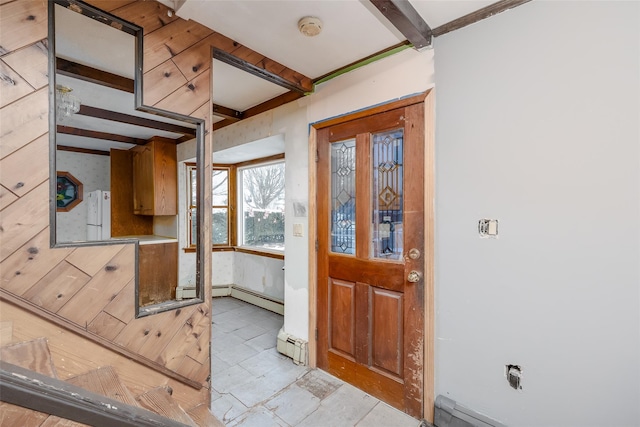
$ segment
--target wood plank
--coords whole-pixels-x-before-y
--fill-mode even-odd
[[[174,13],[169,16],[170,9],[166,6],[159,2],[153,1],[134,1],[117,9],[114,13],[116,16],[142,27],[145,35],[150,33],[178,19],[178,16]]]
[[[211,120],[212,118],[211,113],[211,109],[209,99],[189,115],[193,117],[199,118],[205,120],[205,136],[209,133],[211,129]]]
[[[47,133],[49,124],[48,117],[48,88],[45,87],[1,109],[0,114],[2,118],[2,125],[0,129],[0,159],[5,157],[35,139]]]
[[[164,347],[161,351],[157,352],[157,356],[156,360],[171,369],[176,370],[190,351],[194,345],[198,345],[199,339],[211,326],[211,321],[205,306],[201,305],[196,308],[167,344]]]
[[[41,425],[49,416],[49,415],[26,408],[8,403],[4,402],[0,402],[0,426],[32,426],[36,427]]]
[[[212,30],[194,21],[187,21],[182,19],[178,19],[149,34],[144,37],[144,64],[143,71],[145,73],[178,54],[214,32]]]
[[[16,200],[19,198],[13,193],[5,187],[0,185],[0,211],[4,210],[4,209]]]
[[[5,321],[0,323],[0,346],[6,345],[12,342],[13,338],[13,321]]]
[[[3,242],[0,246],[0,260],[4,261],[9,256],[13,253],[25,243],[48,226],[49,220],[48,216],[49,210],[49,190],[48,181],[46,181],[2,211],[2,215],[0,218],[0,240]]]
[[[167,347],[181,330],[185,324],[189,324],[195,322],[199,317],[198,306],[189,306],[169,313],[170,315],[157,319],[148,335],[149,339],[140,348],[139,353],[144,356],[165,366],[167,361],[163,358],[166,354]]]
[[[195,135],[195,129],[177,124],[169,123],[113,111],[85,105],[81,105],[80,110],[76,114],[88,116],[122,123],[135,125],[150,128],[156,130],[163,130],[171,132]]]
[[[93,276],[97,273],[119,252],[126,246],[124,245],[99,245],[101,246],[82,247],[76,248],[65,260],[90,276]]]
[[[433,36],[437,37],[452,31],[457,30],[494,15],[529,2],[531,0],[500,0],[483,8],[453,20],[438,27],[432,30]]]
[[[198,378],[199,373],[200,373],[207,362],[201,363],[195,360],[190,357],[185,357],[182,361],[177,370],[185,374],[189,375],[189,377],[194,379]],[[199,378],[199,381],[204,381],[206,378]]]
[[[122,322],[126,325],[132,322],[135,317],[135,280],[131,280],[125,287],[104,309],[104,312],[109,314]],[[111,339],[115,341],[115,336]],[[118,331],[119,334],[122,331]]]
[[[54,415],[51,415],[44,421],[40,427],[91,427],[91,426],[70,420],[58,417]]]
[[[61,262],[46,275],[29,289],[23,296],[35,304],[55,313],[80,289],[90,280],[90,277],[67,262]]]
[[[49,228],[47,227],[30,240],[0,264],[1,278],[1,287],[6,290],[16,295],[21,295],[27,291],[31,286],[40,280],[51,270],[65,258],[73,250],[70,248],[57,248],[53,249],[49,248],[50,239],[49,232]]]
[[[13,52],[3,57],[3,61],[7,63],[12,68],[34,88],[39,89],[48,85],[48,43],[46,39],[22,49]]]
[[[0,161],[0,184],[9,189],[15,194],[20,197],[29,192],[39,185],[48,180],[49,176],[49,141],[48,134],[43,135]]]
[[[57,56],[56,61],[56,68],[57,74],[66,76],[91,83],[96,84],[130,93],[134,93],[134,81],[132,79],[71,61]]]
[[[7,65],[4,61],[0,60],[0,107],[7,105],[16,100],[25,96],[34,91],[33,87],[29,84],[17,73]]]
[[[133,406],[139,406],[135,398],[121,381],[114,367],[110,366],[105,366],[65,380],[67,382],[92,392],[123,403]]]
[[[203,403],[208,401],[208,392],[204,389],[194,389],[194,385],[188,385],[177,380],[177,374],[173,377],[168,376],[170,371],[162,371],[143,362],[136,361],[133,353],[119,353],[113,348],[89,340],[78,331],[74,332],[33,314],[26,309],[18,307],[12,303],[0,300],[0,321],[14,321],[14,340],[19,341],[29,340],[43,336],[47,337],[56,369],[60,378],[68,378],[102,366],[112,365],[116,368],[122,381],[135,395],[155,387],[159,384],[167,384],[173,388],[175,398],[182,404],[191,406],[199,402]]]
[[[163,313],[158,315],[142,317],[128,323],[126,327],[118,334],[113,341],[114,343],[138,354],[140,348],[151,337],[151,331],[155,328],[155,324],[167,314]]]
[[[125,286],[133,278],[135,271],[134,264],[135,260],[134,249],[134,245],[127,245],[101,270],[59,310],[58,314],[70,321],[82,326],[84,326],[92,321],[102,310]]]
[[[200,41],[173,58],[174,62],[178,68],[187,79],[191,79],[210,68],[212,61],[212,46],[218,47],[224,50],[235,50],[238,45],[231,39],[219,33],[215,33]]]
[[[3,4],[0,7],[0,56],[18,49],[35,43],[47,37],[47,1],[41,0],[22,0]]]
[[[431,45],[432,37],[431,29],[427,23],[415,9],[411,3],[407,1],[393,0],[369,0],[385,17],[390,22],[418,49]]]
[[[56,130],[58,134],[73,135],[88,138],[99,139],[109,141],[123,142],[127,144],[144,145],[147,141],[147,140],[139,138],[104,132],[77,128],[69,126],[57,125]],[[104,147],[109,147],[106,143]],[[62,151],[71,151],[66,149]]]
[[[86,4],[87,3],[95,7],[108,12],[112,12],[114,15],[119,16],[116,10],[129,4],[137,2],[136,0],[86,0]]]
[[[187,115],[199,109],[199,107],[210,99],[210,70],[207,70],[171,94],[155,105],[155,107]]]
[[[138,286],[139,306],[144,306],[161,303],[175,299],[175,294],[178,281],[178,242],[143,245],[139,246],[138,261],[139,282]]]
[[[169,389],[165,387],[158,387],[147,392],[135,398],[142,407],[173,420],[181,422],[189,426],[198,427],[193,421],[179,405],[176,401],[172,399]]]
[[[201,426],[216,427],[224,427],[224,424],[213,415],[206,404],[202,404],[188,410],[187,413],[193,421],[197,424]]]
[[[148,72],[144,74],[143,97],[143,104],[152,106],[156,104],[164,98],[169,95],[182,86],[187,84],[187,80],[178,68],[174,62],[170,59]]]
[[[53,378],[57,378],[56,370],[52,360],[51,354],[47,342],[47,338],[38,338],[33,340],[6,345],[0,348],[0,360],[4,361]]]
[[[88,325],[87,329],[92,332],[108,340],[113,340],[124,328],[126,324],[103,311],[101,311],[92,322]]]

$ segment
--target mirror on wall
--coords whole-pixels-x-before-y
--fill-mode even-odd
[[[203,143],[204,125],[202,120],[176,114],[140,105],[142,97],[136,91],[141,90],[141,28],[79,1],[55,0],[49,3],[49,32],[51,109],[51,203],[52,247],[121,244],[125,242],[137,245],[136,315],[142,316],[201,302],[204,294],[200,277],[201,251],[197,251],[196,272],[179,272],[180,256],[187,256],[182,249],[189,244],[181,241],[181,229],[193,225],[198,229],[199,221],[185,217],[185,210],[179,208],[189,196],[187,187],[179,185],[179,175],[186,161],[200,163]],[[181,285],[179,277],[190,276],[189,285],[196,288],[195,297],[176,300],[176,289]]]

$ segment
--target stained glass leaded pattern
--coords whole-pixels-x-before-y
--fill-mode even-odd
[[[336,253],[355,255],[356,232],[355,228],[356,184],[356,158],[355,139],[331,144],[331,251]]]
[[[371,255],[373,258],[398,260],[402,258],[403,243],[403,129],[372,134],[372,165],[373,169],[372,192],[372,216],[373,230]]]

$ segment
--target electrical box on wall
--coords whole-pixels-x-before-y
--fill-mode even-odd
[[[480,219],[478,222],[478,230],[480,237],[485,238],[498,238],[498,219]]]

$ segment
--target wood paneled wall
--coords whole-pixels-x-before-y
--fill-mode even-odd
[[[103,365],[113,365],[131,389],[140,391],[163,384],[173,385],[175,398],[191,407],[208,401],[207,383],[209,375],[211,254],[206,250],[203,271],[206,292],[205,303],[138,319],[134,319],[134,301],[135,249],[133,245],[116,245],[70,248],[49,248],[49,167],[47,38],[47,0],[0,0],[0,298],[0,312],[3,325],[13,324],[13,341],[44,336],[48,339],[57,367],[70,376]],[[168,16],[166,7],[154,1],[92,0],[92,4],[144,27],[145,103],[205,119],[209,130],[211,121],[209,50],[203,48],[215,35],[213,31],[194,22]],[[211,158],[210,133],[206,140],[205,158]],[[210,211],[206,217],[204,236],[210,236]],[[210,182],[205,182],[205,195],[211,195]],[[203,239],[203,247],[210,247],[210,241]]]

